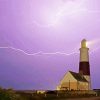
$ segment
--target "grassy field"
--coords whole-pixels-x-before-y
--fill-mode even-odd
[[[18,91],[11,89],[4,89],[0,88],[0,100],[100,100],[100,91],[95,92],[93,91],[48,91],[44,93],[39,93],[36,91]]]

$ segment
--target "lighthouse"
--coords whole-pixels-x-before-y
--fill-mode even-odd
[[[80,50],[80,54],[79,65],[79,72],[68,71],[63,77],[60,82],[57,86],[57,90],[91,90],[91,84],[90,71],[89,56],[89,48],[87,46],[87,42],[84,38],[81,42],[81,46],[79,50]]]
[[[89,57],[89,48],[87,47],[87,43],[86,39],[83,39],[81,42],[81,48],[79,49],[80,51],[80,55],[79,68],[79,73],[83,75],[88,82],[88,90],[91,90],[91,84],[90,71]]]

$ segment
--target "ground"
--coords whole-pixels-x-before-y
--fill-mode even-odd
[[[89,98],[82,98],[70,99],[61,99],[64,100],[100,100],[100,97],[91,97]]]

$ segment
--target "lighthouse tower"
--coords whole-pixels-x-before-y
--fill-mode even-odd
[[[81,42],[81,48],[79,49],[80,51],[80,56],[79,69],[79,73],[83,75],[88,82],[88,90],[91,90],[91,84],[90,71],[89,57],[89,51],[88,53],[89,49],[86,44],[86,40],[84,38]]]

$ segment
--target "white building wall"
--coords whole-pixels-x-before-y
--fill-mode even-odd
[[[84,75],[85,78],[88,82],[88,90],[91,90],[91,79],[89,75]]]
[[[69,71],[66,75],[65,73],[65,75],[62,80],[61,80],[59,85],[57,86],[57,90],[61,90],[61,88],[66,87],[67,89],[67,86],[70,90],[71,88],[71,84],[74,83],[74,85],[77,81],[71,74]]]
[[[79,80],[78,85],[78,90],[88,90],[88,83],[86,82],[80,82]]]
[[[60,84],[71,81],[72,82],[77,82],[77,80],[72,76],[70,72],[67,72],[69,73],[65,74],[64,78],[60,81]]]

